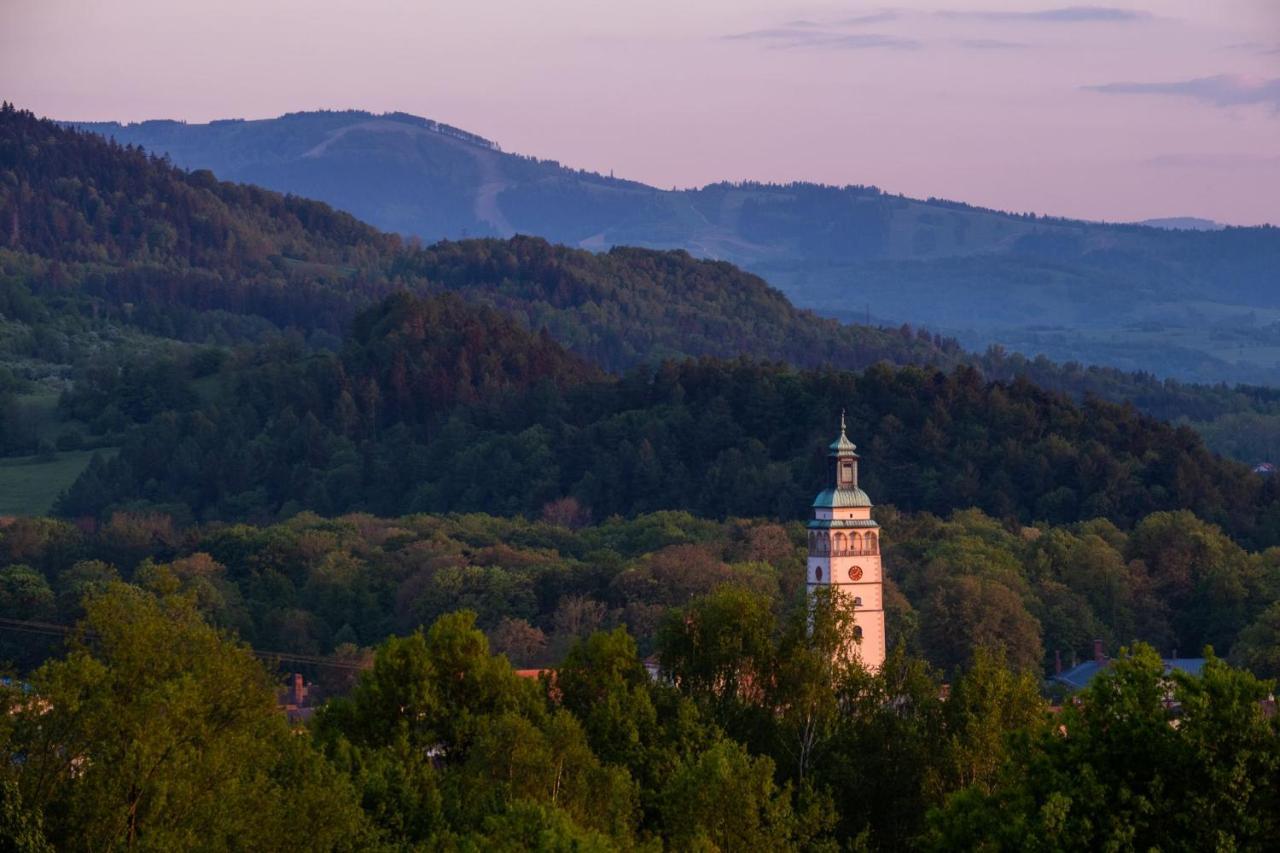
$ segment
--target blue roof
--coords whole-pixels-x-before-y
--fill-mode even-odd
[[[1175,659],[1164,659],[1166,674],[1175,669],[1196,677],[1200,676],[1206,660],[1202,658],[1177,658]]]
[[[1085,689],[1095,676],[1110,664],[1110,659],[1105,659],[1100,663],[1094,660],[1088,660],[1055,676],[1053,680],[1060,682],[1074,689]],[[1175,670],[1199,677],[1205,662],[1204,658],[1169,658],[1163,660],[1166,674]]]
[[[1070,669],[1064,671],[1054,676],[1054,680],[1065,684],[1074,689],[1084,689],[1105,665],[1091,659]]]

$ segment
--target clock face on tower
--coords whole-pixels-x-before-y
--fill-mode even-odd
[[[858,566],[854,566],[850,568],[849,573],[850,580],[856,582],[860,580],[863,576],[863,570]]]

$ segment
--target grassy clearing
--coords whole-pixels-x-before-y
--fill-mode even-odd
[[[52,459],[42,460],[36,456],[0,458],[0,515],[42,515],[48,513],[59,494],[73,482],[87,466],[94,453],[113,456],[118,448],[103,448],[96,450],[58,452]]]
[[[38,439],[54,442],[65,424],[58,418],[57,407],[60,396],[58,392],[44,391],[38,393],[19,396],[16,400],[19,422]]]

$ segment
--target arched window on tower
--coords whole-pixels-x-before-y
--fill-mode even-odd
[[[852,550],[856,553],[861,552],[863,545],[862,537],[859,533],[855,532],[851,535],[851,544]]]
[[[853,632],[854,638],[857,642],[861,642],[863,635],[862,627],[855,624]]]
[[[878,553],[877,546],[878,548],[877,537],[876,533],[868,533],[866,539],[866,546],[867,552],[873,554]]]
[[[836,533],[834,544],[836,553],[840,553],[845,551],[847,546],[845,534],[841,533]]]

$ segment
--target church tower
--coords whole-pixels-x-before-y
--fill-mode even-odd
[[[829,446],[828,486],[813,502],[814,518],[809,523],[808,589],[811,596],[817,589],[830,589],[841,605],[853,608],[858,660],[870,671],[878,671],[884,663],[886,650],[882,573],[878,524],[871,517],[872,503],[867,494],[858,487],[858,457],[855,445],[848,439],[842,412],[840,437]]]

